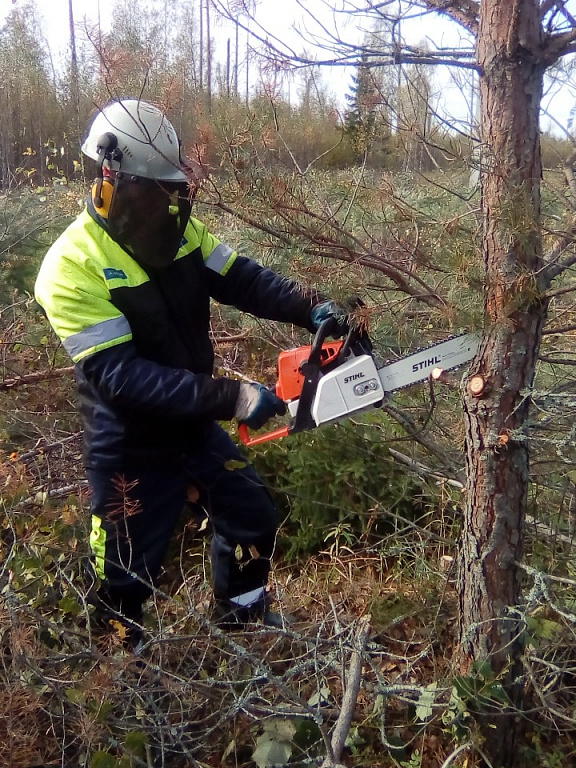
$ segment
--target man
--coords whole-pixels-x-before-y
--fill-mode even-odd
[[[100,621],[121,620],[135,643],[140,635],[143,603],[150,596],[180,513],[190,492],[210,517],[213,533],[211,547],[215,620],[228,629],[257,619],[276,626],[281,618],[269,610],[266,589],[277,526],[276,510],[264,485],[217,422],[235,419],[256,430],[285,410],[285,404],[264,386],[212,376],[214,355],[209,337],[210,299],[268,319],[292,323],[313,332],[323,321],[332,319],[334,336],[342,334],[343,311],[334,304],[242,256],[213,236],[201,221],[191,217],[191,195],[174,128],[158,108],[139,100],[112,101],[94,118],[81,151],[97,162],[97,175],[86,208],[50,248],[36,280],[36,297],[75,365],[84,435],[84,462],[91,491],[93,599]]]

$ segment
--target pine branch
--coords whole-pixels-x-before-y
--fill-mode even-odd
[[[479,3],[469,0],[426,0],[426,6],[431,9],[448,16],[456,22],[468,29],[474,35],[478,33],[479,17]]]
[[[543,49],[542,61],[548,67],[557,62],[560,57],[576,52],[576,26],[567,32],[555,35],[549,35]]]

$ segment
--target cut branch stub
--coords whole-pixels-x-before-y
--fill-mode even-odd
[[[487,383],[485,378],[479,374],[477,374],[470,377],[468,381],[468,389],[471,395],[475,397],[479,397],[483,395],[486,391]]]

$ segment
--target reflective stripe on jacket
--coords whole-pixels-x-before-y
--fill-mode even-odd
[[[211,298],[263,318],[288,322],[310,329],[309,311],[320,298],[306,293],[296,284],[238,254],[209,233],[204,224],[192,217],[184,233],[183,242],[174,262],[161,270],[143,269],[103,228],[86,209],[55,242],[44,259],[36,282],[35,296],[75,364],[85,433],[85,461],[88,466],[130,467],[161,460],[171,461],[179,452],[200,447],[208,421],[232,419],[240,383],[212,376],[214,353],[209,337]]]

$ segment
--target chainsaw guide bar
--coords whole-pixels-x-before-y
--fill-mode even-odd
[[[379,374],[385,391],[392,392],[406,388],[422,381],[427,380],[434,369],[440,369],[444,371],[453,370],[471,361],[478,351],[480,340],[478,335],[467,333],[463,333],[438,342],[414,352],[408,353],[391,362],[384,363],[379,369]]]

